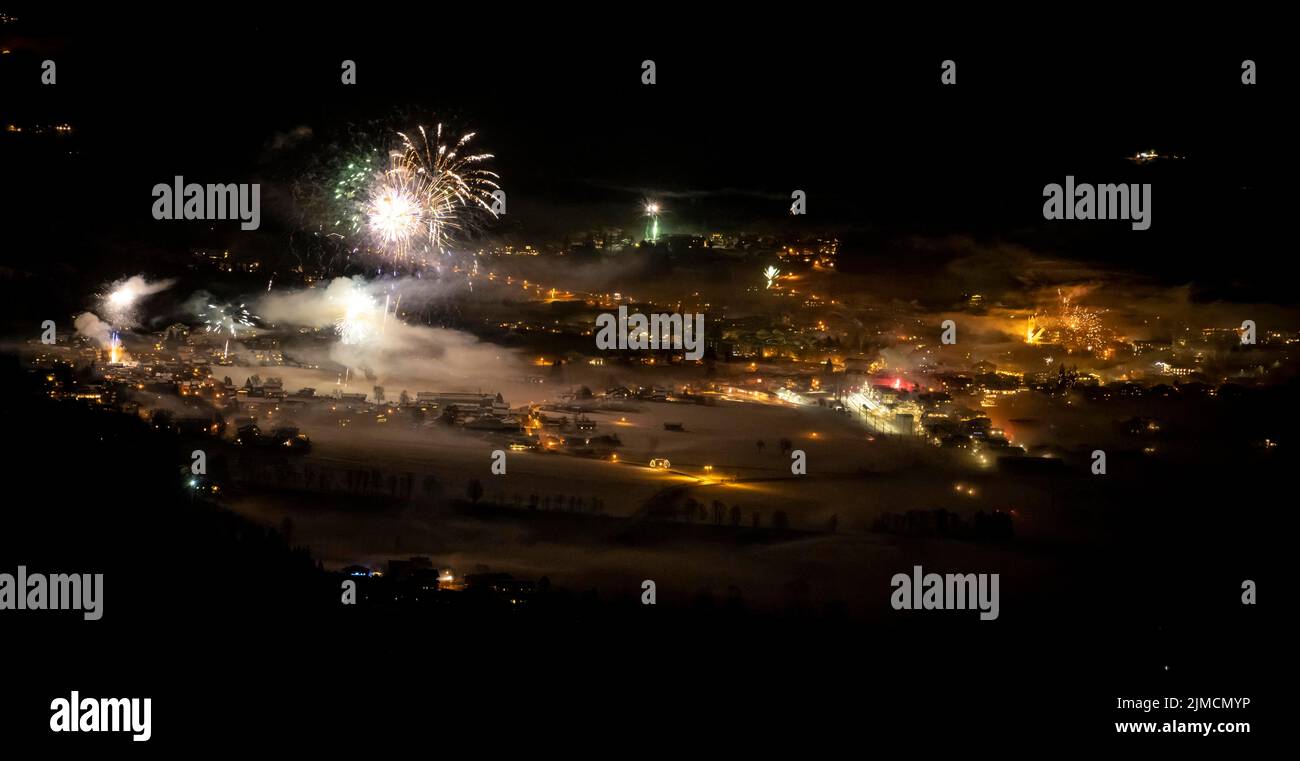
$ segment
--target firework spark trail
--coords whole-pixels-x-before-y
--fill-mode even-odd
[[[1025,336],[1025,342],[1029,344],[1037,344],[1041,342],[1044,333],[1047,328],[1040,323],[1039,315],[1036,312],[1027,318],[1027,326]]]
[[[660,217],[661,207],[659,203],[655,202],[647,202],[645,206],[645,214],[647,218],[646,230],[644,235],[646,240],[653,242],[657,242],[660,235]]]

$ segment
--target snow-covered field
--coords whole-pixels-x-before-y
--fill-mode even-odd
[[[1005,479],[993,480],[956,452],[935,449],[917,441],[874,436],[848,416],[822,408],[721,401],[717,406],[641,402],[619,411],[590,413],[599,434],[616,433],[623,443],[618,462],[554,454],[507,451],[507,474],[491,473],[492,451],[505,448],[504,440],[439,424],[416,427],[397,419],[385,424],[306,425],[315,447],[306,460],[323,467],[415,474],[415,498],[383,510],[347,508],[347,497],[328,501],[309,494],[244,497],[233,507],[269,526],[292,519],[295,543],[305,544],[331,568],[357,562],[383,568],[389,558],[425,555],[461,571],[502,570],[531,578],[548,575],[554,583],[614,595],[635,595],[641,579],[655,578],[669,595],[721,594],[734,585],[752,602],[780,606],[805,585],[813,599],[840,599],[872,605],[891,574],[906,569],[914,552],[965,568],[1018,567],[1025,559],[1007,551],[948,541],[907,541],[868,531],[879,513],[944,507],[964,513],[1014,507],[1031,517],[1046,499]],[[607,516],[630,516],[663,490],[677,488],[706,505],[739,506],[746,527],[757,513],[762,525],[769,525],[776,510],[784,511],[792,528],[811,533],[793,541],[750,545],[689,538],[629,545],[612,537],[617,522],[592,520],[587,528],[558,530],[543,516],[484,521],[447,509],[447,499],[464,499],[470,479],[482,482],[485,500],[527,506],[531,494],[582,498],[584,507],[599,499]],[[807,455],[808,475],[794,475],[779,443],[782,437]],[[441,486],[436,499],[421,493],[420,483],[432,474]],[[646,467],[651,457],[671,460],[669,471]],[[664,422],[682,423],[683,432],[664,430]],[[838,533],[827,532],[833,515]]]

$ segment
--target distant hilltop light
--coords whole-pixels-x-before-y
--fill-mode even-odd
[[[1185,157],[1171,154],[1162,154],[1154,150],[1139,152],[1126,158],[1138,164],[1144,164],[1160,160],[1180,160]]]

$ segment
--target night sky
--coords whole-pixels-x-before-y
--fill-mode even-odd
[[[59,141],[5,139],[5,206],[23,224],[9,227],[11,246],[47,246],[55,233],[87,236],[69,255],[93,261],[192,237],[183,225],[156,225],[148,216],[151,186],[179,174],[194,182],[263,181],[264,227],[237,242],[274,257],[294,222],[281,200],[304,162],[354,127],[409,113],[411,124],[442,119],[477,130],[476,146],[493,152],[510,200],[511,218],[491,232],[534,240],[610,224],[637,230],[642,199],[662,200],[668,231],[834,232],[842,237],[845,271],[926,266],[926,257],[908,256],[909,239],[957,234],[1140,273],[1171,285],[1192,282],[1200,298],[1294,303],[1292,289],[1273,270],[1289,261],[1274,244],[1287,217],[1281,166],[1291,161],[1279,88],[1242,87],[1238,69],[1249,48],[1225,43],[1214,50],[1097,45],[1068,56],[1046,44],[1015,46],[922,40],[913,46],[878,48],[890,34],[809,29],[797,22],[780,36],[655,23],[614,27],[595,34],[574,29],[540,38],[472,23],[415,21],[345,34],[298,20],[208,20],[174,36],[98,33],[93,24],[37,13],[2,64],[9,120],[72,123],[77,136]],[[1136,235],[1125,224],[1043,225],[1041,188],[1069,174],[1084,182],[1154,182],[1153,229]],[[45,88],[23,70],[48,56],[59,60],[59,85]],[[1139,168],[1124,158],[1147,148],[1188,158]],[[809,215],[795,220],[785,213],[793,188],[809,193]],[[1125,34],[1125,43],[1179,40],[1172,29]],[[359,62],[359,85],[340,85],[339,64],[345,57]],[[939,62],[958,60],[958,87],[939,86]],[[657,60],[658,85],[640,84],[640,61]],[[271,147],[304,126],[312,136]],[[1283,75],[1257,54],[1264,77]],[[1252,261],[1225,277],[1224,261]]]

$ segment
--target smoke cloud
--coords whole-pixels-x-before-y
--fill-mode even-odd
[[[74,325],[77,335],[81,336],[94,341],[102,348],[110,348],[112,328],[109,324],[104,322],[96,315],[90,312],[86,312],[77,316],[74,321]]]

